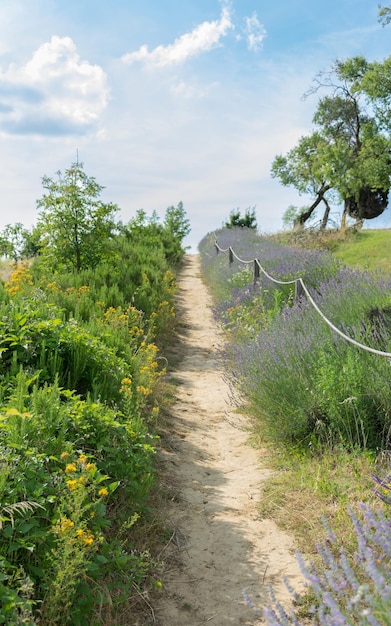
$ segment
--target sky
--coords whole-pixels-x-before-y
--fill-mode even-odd
[[[104,187],[101,200],[119,205],[119,217],[125,224],[142,208],[149,216],[155,211],[163,220],[166,208],[182,201],[192,229],[184,244],[194,253],[201,239],[227,221],[232,210],[254,208],[259,231],[270,234],[283,229],[282,215],[290,205],[303,206],[310,200],[283,186],[269,174],[274,156],[288,152],[302,136],[311,133],[313,116],[319,95],[303,98],[319,72],[329,70],[334,60],[363,55],[369,60],[382,60],[391,54],[391,25],[383,28],[378,22],[378,0],[278,0],[0,0],[0,180],[1,190],[0,229],[20,221],[27,228],[34,226],[39,216],[36,202],[45,193],[41,178],[65,171],[77,159],[84,164],[84,171]],[[391,227],[391,209],[372,222],[374,227]],[[340,207],[333,207],[337,219]]]

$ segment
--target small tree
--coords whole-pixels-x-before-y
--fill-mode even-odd
[[[66,268],[78,272],[83,269],[95,267],[109,252],[109,244],[116,228],[114,216],[119,209],[114,203],[103,203],[99,198],[103,187],[99,185],[93,177],[88,177],[84,172],[82,163],[76,162],[62,175],[60,170],[57,174],[58,180],[56,181],[46,176],[42,179],[43,187],[49,192],[37,201],[37,207],[41,210],[37,226],[41,233],[42,241],[42,256],[55,269]]]
[[[190,233],[191,229],[189,220],[187,218],[185,209],[182,202],[179,202],[177,207],[171,206],[166,209],[164,222],[164,226],[181,245],[186,236]]]
[[[241,212],[240,208],[234,209],[230,212],[230,217],[229,221],[224,224],[226,228],[239,227],[245,227],[253,229],[256,229],[257,227],[255,212],[255,207],[245,209],[245,213],[243,217],[241,216]]]
[[[25,229],[21,223],[17,223],[13,224],[7,224],[0,234],[0,254],[9,258],[16,262],[22,258],[28,256],[27,243],[28,243],[29,233],[27,229]]]

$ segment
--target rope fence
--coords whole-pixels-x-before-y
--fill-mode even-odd
[[[223,253],[228,253],[230,267],[235,259],[239,262],[246,265],[253,265],[253,284],[255,288],[260,276],[261,271],[266,278],[276,284],[283,285],[295,285],[295,299],[297,300],[305,296],[309,302],[327,325],[337,334],[350,343],[368,352],[391,359],[391,353],[378,350],[365,345],[348,336],[334,325],[324,314],[320,309],[312,297],[302,278],[301,277],[288,281],[278,280],[270,275],[261,264],[260,259],[245,260],[240,258],[230,246],[225,249],[219,247],[216,236],[214,233],[216,254]]]

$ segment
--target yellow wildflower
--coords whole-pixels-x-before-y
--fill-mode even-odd
[[[107,488],[103,487],[99,489],[98,494],[99,496],[104,497],[102,496],[107,496],[109,492],[108,492]]]
[[[78,485],[78,484],[77,480],[73,479],[72,480],[68,480],[67,483],[66,483],[70,491],[72,491],[76,489]]]
[[[91,546],[93,544],[94,540],[94,536],[91,531],[87,530],[88,531],[84,531],[83,529],[77,529],[76,532],[77,538],[87,545]]]
[[[61,531],[62,532],[64,533],[74,527],[74,522],[66,517],[64,517],[60,519],[58,524]]]
[[[78,470],[77,469],[76,464],[72,463],[70,463],[66,465],[65,469],[65,473],[69,474],[74,473]]]
[[[139,394],[146,396],[150,394],[151,394],[151,389],[146,387],[142,385],[138,385],[136,389]]]

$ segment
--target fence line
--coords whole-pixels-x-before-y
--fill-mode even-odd
[[[254,281],[253,279],[254,289],[260,275],[260,271],[264,274],[267,279],[277,284],[284,285],[295,284],[295,300],[305,296],[316,311],[328,326],[341,337],[350,343],[366,351],[382,356],[386,357],[391,359],[391,353],[378,350],[365,345],[348,336],[334,325],[324,314],[315,302],[301,277],[288,281],[281,281],[271,276],[262,266],[259,259],[254,259],[247,261],[240,258],[230,246],[223,250],[218,244],[216,236],[214,233],[216,253],[228,253],[230,267],[235,259],[239,262],[248,265],[253,263],[254,269]]]

